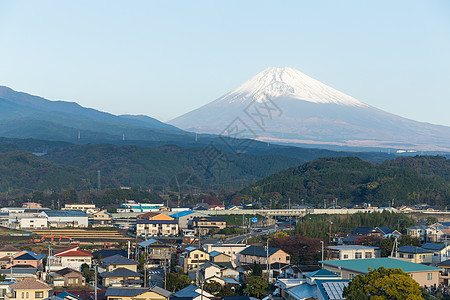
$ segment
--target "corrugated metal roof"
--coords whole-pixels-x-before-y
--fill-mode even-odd
[[[370,269],[376,269],[380,267],[391,268],[401,268],[405,272],[409,273],[410,272],[433,271],[438,271],[441,269],[434,267],[400,260],[391,258],[373,258],[371,259],[360,259],[342,260],[320,261],[325,265],[329,265],[335,267],[339,267],[356,271],[362,273],[368,273]]]

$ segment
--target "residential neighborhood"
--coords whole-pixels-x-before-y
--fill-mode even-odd
[[[62,210],[50,210],[28,202],[25,208],[3,208],[2,222],[4,229],[23,233],[11,233],[10,238],[20,238],[23,242],[8,244],[5,240],[0,250],[0,274],[6,278],[1,286],[7,299],[40,299],[45,298],[74,300],[125,299],[194,299],[249,295],[247,287],[256,277],[266,283],[265,294],[274,299],[342,299],[343,288],[355,277],[381,267],[401,269],[425,289],[437,290],[449,285],[450,253],[446,230],[450,228],[450,222],[435,222],[407,227],[402,230],[380,224],[374,227],[363,226],[351,228],[344,232],[336,232],[320,242],[312,264],[302,264],[302,253],[306,258],[311,249],[293,251],[288,245],[279,247],[269,246],[274,239],[278,242],[290,236],[298,219],[274,217],[243,217],[248,220],[246,227],[227,217],[227,211],[233,214],[246,209],[232,207],[208,210],[171,209],[158,205],[140,203],[127,205],[119,213],[110,213],[91,204],[66,204]],[[376,210],[372,208],[370,213],[396,214]],[[408,237],[414,244],[401,244]],[[382,241],[390,241],[389,248]]]

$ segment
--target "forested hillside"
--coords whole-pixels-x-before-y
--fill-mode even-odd
[[[338,199],[338,203],[342,205],[348,205],[352,203],[370,203],[374,205],[389,205],[389,201],[394,198],[396,205],[423,203],[444,207],[450,203],[450,182],[435,174],[445,175],[448,162],[445,158],[423,157],[404,158],[379,164],[370,163],[354,157],[346,157],[342,158],[322,158],[306,163],[301,166],[290,168],[267,177],[242,190],[239,195],[256,199],[260,198],[267,203],[274,205],[281,202],[288,197],[297,202],[309,203],[323,206],[323,199]],[[426,167],[418,168],[417,165]]]

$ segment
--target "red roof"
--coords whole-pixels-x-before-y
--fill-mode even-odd
[[[73,257],[71,256],[80,257],[92,257],[92,255],[90,252],[83,250],[81,250],[77,247],[79,246],[73,246],[68,248],[67,248],[54,253],[54,256],[63,257]]]

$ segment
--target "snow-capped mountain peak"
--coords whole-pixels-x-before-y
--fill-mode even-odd
[[[350,106],[369,106],[356,99],[326,85],[316,80],[293,68],[287,67],[272,67],[264,70],[234,90],[218,100],[218,102],[226,102],[230,103],[243,101],[260,98],[260,94],[264,94],[273,99],[283,97],[287,97],[315,103],[331,103]]]

